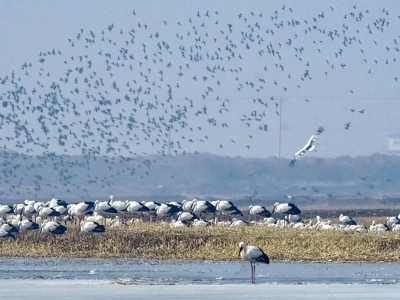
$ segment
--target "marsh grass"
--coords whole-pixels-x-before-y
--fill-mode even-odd
[[[261,247],[273,260],[304,261],[364,261],[373,262],[380,261],[393,262],[400,261],[400,234],[396,232],[369,232],[365,233],[322,230],[305,230],[286,228],[269,228],[262,226],[255,226],[235,228],[220,226],[201,228],[171,228],[168,224],[158,223],[140,223],[118,228],[107,228],[107,233],[94,235],[82,235],[77,228],[69,228],[65,235],[54,237],[41,235],[39,232],[22,234],[16,239],[0,241],[0,256],[7,257],[64,257],[87,258],[122,258],[220,260],[228,261],[237,260],[238,252],[238,242],[242,241]]]

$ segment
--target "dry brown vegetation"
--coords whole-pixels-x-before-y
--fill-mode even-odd
[[[114,229],[110,228],[105,234],[91,235],[84,235],[80,233],[76,229],[70,228],[65,235],[54,238],[35,233],[22,234],[15,240],[0,241],[0,256],[27,257],[49,257],[112,258],[172,259],[237,260],[238,242],[244,241],[250,244],[260,246],[273,260],[306,261],[386,261],[391,262],[400,261],[400,234],[396,232],[371,232],[365,233],[322,230],[305,230],[286,228],[267,228],[263,226],[232,228],[221,226],[202,228],[172,228],[167,224],[155,224],[142,223]]]

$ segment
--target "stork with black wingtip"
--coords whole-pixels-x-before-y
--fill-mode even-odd
[[[293,167],[298,158],[308,151],[316,151],[315,148],[315,142],[318,136],[323,132],[324,132],[324,127],[320,126],[322,127],[319,127],[315,135],[312,135],[307,143],[302,149],[295,153],[294,157],[289,164],[289,166]]]
[[[239,242],[239,253],[238,257],[242,257],[242,260],[247,261],[251,263],[252,279],[252,284],[255,284],[255,264],[258,263],[262,263],[269,264],[270,260],[268,256],[264,253],[262,249],[256,246],[247,245],[243,242]]]

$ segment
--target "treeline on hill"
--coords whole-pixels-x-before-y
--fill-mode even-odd
[[[234,157],[225,157],[208,154],[192,154],[164,156],[154,155],[131,158],[121,157],[86,156],[82,155],[76,156],[57,155],[53,154],[34,156],[26,155],[11,151],[0,151],[0,200],[49,199],[53,197],[70,200],[106,199],[111,193],[120,198],[134,198],[148,196],[169,200],[172,195],[228,198],[249,200],[263,196],[272,197],[288,195],[307,198],[313,197],[338,198],[348,196],[361,199],[365,197],[392,197],[399,194],[400,176],[400,156],[376,155],[352,158],[347,156],[327,159],[308,157],[302,159],[292,168],[288,166],[289,159],[280,159],[273,157],[265,159]]]

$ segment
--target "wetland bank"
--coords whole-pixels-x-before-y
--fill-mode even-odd
[[[10,239],[0,241],[0,257],[10,257],[101,258],[127,258],[164,260],[169,259],[203,260],[214,261],[237,261],[238,241],[245,241],[250,244],[258,245],[269,255],[272,261],[315,261],[322,262],[326,261],[345,262],[400,262],[400,234],[396,232],[352,232],[331,230],[311,229],[277,228],[262,226],[232,227],[221,226],[172,228],[168,223],[138,223],[116,228],[107,228],[106,233],[86,235],[80,233],[78,229],[70,226],[64,235],[53,237],[45,236],[37,232],[20,233],[15,240]]]

